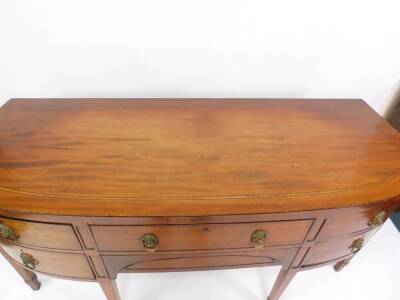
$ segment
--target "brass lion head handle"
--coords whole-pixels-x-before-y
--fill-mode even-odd
[[[13,230],[13,229],[8,226],[1,221],[0,222],[0,234],[1,238],[6,239],[10,241],[15,242],[17,241],[18,237],[14,231]]]
[[[151,234],[143,234],[140,239],[146,251],[150,251],[152,252],[157,250],[158,248],[159,242],[158,238],[155,234]]]
[[[21,252],[20,257],[24,266],[31,269],[35,269],[36,267],[39,263],[31,254],[24,252],[21,248]]]
[[[359,238],[358,240],[357,238],[349,248],[349,250],[350,248],[352,253],[356,253],[361,250],[364,244],[364,238]]]
[[[385,222],[386,214],[386,212],[385,211],[381,211],[375,215],[368,223],[368,226],[371,228],[375,228],[381,225]]]
[[[256,248],[261,248],[265,246],[266,239],[268,234],[267,231],[266,231],[262,229],[258,229],[254,231],[251,236],[251,242],[254,243]]]

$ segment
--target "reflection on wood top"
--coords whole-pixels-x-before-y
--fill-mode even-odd
[[[0,208],[21,211],[54,214],[116,216],[199,215],[262,213],[292,211],[359,205],[395,197],[400,194],[400,135],[361,100],[248,99],[15,99],[6,103],[0,111]]]

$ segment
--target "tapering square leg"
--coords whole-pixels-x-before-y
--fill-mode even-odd
[[[268,300],[278,300],[281,295],[282,295],[286,288],[294,277],[296,275],[297,271],[290,270],[286,270],[282,268],[279,273],[275,283],[268,297]]]
[[[114,279],[99,279],[98,281],[107,299],[108,300],[121,300],[116,282],[116,280]]]
[[[336,263],[334,266],[334,270],[337,272],[340,272],[344,267],[348,265],[352,258],[351,256],[350,258],[348,258]]]
[[[29,285],[32,289],[33,290],[39,290],[41,285],[37,278],[36,274],[33,273],[33,272],[22,267],[17,263],[0,247],[0,252],[5,258],[21,276],[27,285]]]

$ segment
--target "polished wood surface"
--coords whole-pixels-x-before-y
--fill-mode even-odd
[[[73,100],[11,100],[0,111],[0,251],[28,284],[36,290],[40,285],[33,273],[42,273],[56,277],[98,282],[108,300],[121,300],[115,279],[119,273],[205,270],[280,265],[281,270],[268,299],[278,300],[297,272],[333,264],[337,272],[343,269],[377,231],[392,212],[400,207],[400,179],[397,175],[400,164],[400,138],[397,132],[360,100],[264,100],[213,99],[137,100],[77,99]],[[20,251],[31,256],[37,264],[24,266]],[[157,247],[146,247],[142,236],[156,237]],[[253,237],[254,232],[260,233],[265,242],[255,244]],[[15,233],[17,239],[9,238],[10,230]]]
[[[2,208],[27,212],[67,215],[106,216],[174,216],[267,213],[343,207],[370,203],[398,195],[400,156],[400,135],[361,100],[268,100],[190,99],[172,100],[86,99],[42,100],[16,99],[6,103],[0,111],[0,196]]]

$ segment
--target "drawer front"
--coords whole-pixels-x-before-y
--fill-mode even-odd
[[[255,230],[263,230],[266,234],[264,246],[288,245],[293,244],[302,243],[313,221],[311,220],[299,220],[297,221],[261,222],[243,223],[219,224],[177,225],[139,226],[92,226],[91,228],[100,251],[144,251],[146,250],[141,239],[143,235],[150,234],[154,235],[158,240],[157,250],[161,251],[180,250],[232,249],[245,248],[253,248],[256,244],[250,240]]]
[[[21,245],[41,247],[44,248],[50,248],[64,250],[82,250],[81,246],[71,226],[69,225],[61,225],[27,221],[18,220],[1,217],[0,220],[1,224],[6,226],[14,232],[16,237],[16,243]]]
[[[146,271],[150,272],[171,271],[190,270],[213,269],[234,268],[256,266],[262,266],[282,264],[288,264],[297,252],[299,248],[289,248],[285,249],[264,249],[240,250],[225,252],[218,252],[196,253],[186,252],[170,254],[154,253],[148,254],[126,255],[115,255],[103,256],[102,258],[110,276],[114,278],[119,272],[141,272]]]
[[[342,258],[342,257],[354,254],[363,247],[373,233],[374,232],[368,232],[367,234],[361,235],[357,235],[350,237],[342,239],[336,239],[329,241],[319,242],[311,249],[303,263],[303,266],[307,266],[325,263],[331,261]]]
[[[75,254],[56,252],[45,251],[21,247],[10,244],[2,244],[2,246],[7,253],[15,260],[19,263],[23,265],[23,261],[21,255],[21,253],[29,257],[30,255],[33,264],[29,264],[29,268],[42,273],[59,276],[78,279],[95,279],[91,268],[85,256],[81,254]]]
[[[374,228],[374,226],[378,226],[380,220],[385,220],[391,214],[383,207],[378,207],[363,207],[356,211],[353,209],[349,209],[348,212],[344,211],[339,214],[330,217],[320,234],[320,238],[324,239],[337,236],[346,235]],[[381,212],[384,212],[384,216],[383,219],[379,216],[383,216]]]

